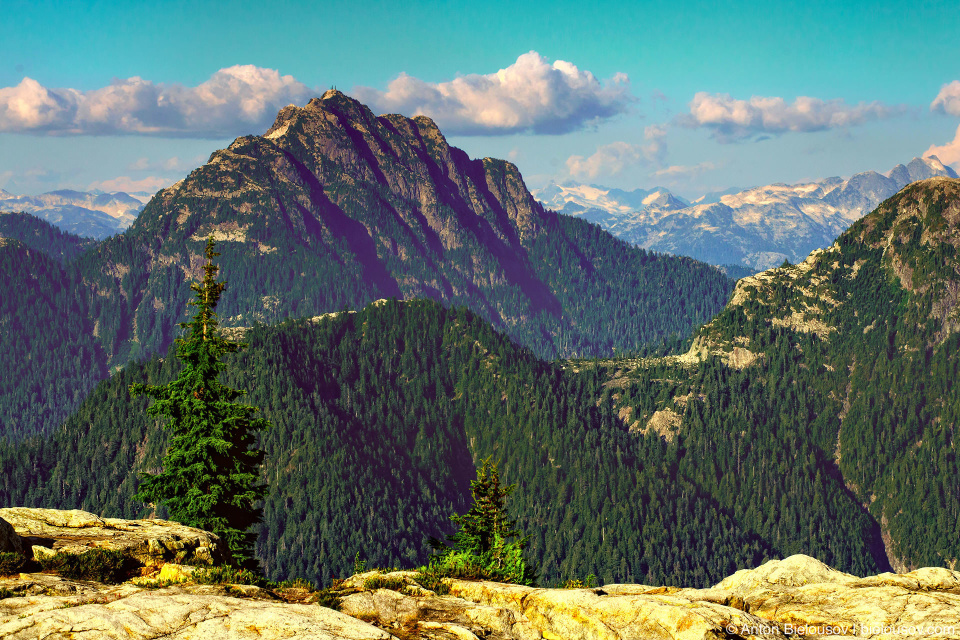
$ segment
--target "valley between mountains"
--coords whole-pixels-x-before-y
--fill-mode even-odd
[[[476,161],[449,144],[431,119],[375,115],[360,103],[332,90],[302,108],[286,107],[265,135],[240,137],[181,182],[155,195],[126,232],[93,244],[24,214],[1,215],[0,268],[8,288],[0,306],[0,364],[6,373],[0,391],[0,505],[79,509],[112,517],[145,518],[152,510],[135,500],[139,473],[158,470],[167,435],[127,391],[133,382],[162,384],[178,374],[170,347],[186,312],[190,281],[200,279],[205,238],[216,238],[226,288],[219,311],[225,330],[249,343],[223,376],[275,425],[260,442],[267,453],[262,478],[270,486],[256,552],[271,579],[300,577],[324,583],[349,574],[358,554],[372,565],[414,567],[430,554],[424,539],[450,533],[449,514],[466,510],[477,461],[493,456],[505,482],[518,485],[509,505],[546,585],[593,573],[605,582],[704,587],[766,560],[804,554],[846,573],[862,576],[926,566],[954,568],[960,553],[960,470],[954,436],[960,414],[960,258],[960,180],[945,175],[908,184],[805,260],[734,281],[709,264],[638,248],[583,220],[546,210],[530,193],[514,164],[487,158]]]

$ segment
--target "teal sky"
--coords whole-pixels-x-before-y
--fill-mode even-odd
[[[117,186],[117,180],[173,182],[239,134],[262,133],[262,121],[227,114],[195,124],[180,122],[172,132],[123,130],[101,118],[95,126],[52,124],[32,128],[11,117],[12,91],[28,77],[45,89],[90,92],[135,76],[155,85],[197,87],[220,70],[243,64],[276,71],[317,92],[333,86],[383,105],[413,106],[417,101],[390,102],[387,85],[402,73],[429,85],[465,76],[494,74],[533,50],[548,64],[566,60],[611,90],[616,73],[630,77],[614,99],[605,94],[562,122],[548,113],[524,126],[476,129],[467,117],[435,116],[452,141],[472,155],[511,157],[535,187],[551,177],[630,188],[662,184],[691,197],[705,190],[888,169],[938,145],[960,165],[960,97],[931,112],[931,105],[944,87],[960,79],[960,58],[957,54],[960,14],[956,2],[893,2],[551,2],[547,3],[343,2],[26,2],[3,0],[0,27],[0,187],[18,194],[65,187]],[[756,97],[782,98],[788,112],[769,117],[763,106],[747,127],[693,118],[690,104],[698,93],[728,105]],[[819,100],[813,107],[834,114],[811,119],[788,107],[803,96]],[[570,164],[571,155],[588,160],[604,146],[621,154],[613,160],[602,154],[592,163]],[[307,96],[302,88],[276,98]]]

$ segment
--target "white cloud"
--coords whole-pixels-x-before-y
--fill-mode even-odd
[[[566,160],[567,169],[571,175],[594,179],[601,174],[616,175],[629,166],[642,165],[662,166],[666,154],[666,146],[663,141],[666,131],[665,125],[652,125],[645,128],[646,144],[640,145],[619,141],[598,147],[595,153],[588,157],[573,155]]]
[[[80,93],[72,89],[48,90],[33,79],[26,78],[16,87],[0,88],[0,131],[28,131],[65,126],[69,120],[68,115],[75,110],[81,97]]]
[[[591,73],[563,60],[549,61],[533,50],[518,57],[515,63],[495,73],[466,75],[447,82],[431,83],[403,74],[390,82],[386,91],[365,87],[357,87],[350,93],[376,111],[430,116],[447,133],[457,135],[495,135],[520,132],[551,134],[565,133],[586,127],[625,112],[635,99],[629,92],[629,78],[620,72],[602,83]]]
[[[624,168],[644,162],[643,146],[619,141],[598,147],[595,153],[588,157],[573,155],[567,159],[566,164],[571,175],[584,177],[595,178],[600,174],[615,175],[621,172]]]
[[[664,141],[667,131],[666,125],[662,124],[647,126],[644,131],[644,137],[649,142],[641,147],[644,158],[648,163],[658,166],[662,166],[665,161],[667,150],[666,144]]]
[[[111,179],[95,182],[89,185],[88,190],[99,189],[106,192],[114,192],[119,191],[128,192],[154,192],[172,185],[177,181],[166,178],[153,176],[137,180],[131,178],[126,176],[121,176]]]
[[[956,116],[960,116],[960,81],[956,80],[942,86],[940,91],[930,106],[931,111],[937,111]]]
[[[205,82],[195,87],[158,84],[136,77],[113,81],[109,86],[84,92],[73,89],[50,89],[27,77],[18,86],[0,89],[0,132],[13,132],[60,135],[150,135],[175,137],[222,138],[262,131],[269,127],[279,109],[288,104],[305,102],[318,92],[288,76],[281,76],[278,71],[247,65],[239,65],[218,70]]]
[[[802,96],[795,99],[793,103],[787,103],[783,98],[755,96],[747,100],[734,99],[728,94],[713,94],[698,92],[690,103],[690,114],[681,118],[681,123],[691,127],[705,127],[713,130],[714,137],[721,142],[733,142],[761,135],[775,135],[787,132],[808,132],[847,127],[904,113],[906,108],[902,106],[889,106],[880,102],[862,103],[852,106],[841,100],[825,100]]]
[[[960,168],[960,126],[958,126],[955,137],[952,141],[941,146],[933,145],[924,153],[924,157],[935,156],[944,164],[954,165]]]

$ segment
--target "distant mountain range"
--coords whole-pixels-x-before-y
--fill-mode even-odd
[[[899,164],[884,175],[871,170],[845,179],[837,177],[793,185],[779,184],[707,194],[690,203],[661,187],[630,192],[593,185],[552,183],[532,193],[546,207],[595,222],[622,239],[656,251],[689,256],[716,265],[741,265],[756,271],[779,265],[785,260],[795,262],[803,260],[812,250],[828,246],[849,226],[909,183],[933,177],[957,177],[957,173],[933,157],[915,158],[907,165]]]
[[[153,194],[116,192],[108,193],[97,191],[85,192],[69,190],[58,190],[34,196],[15,195],[0,189],[0,212],[13,212],[28,213],[48,221],[61,229],[79,236],[101,239],[114,235],[128,228]]]

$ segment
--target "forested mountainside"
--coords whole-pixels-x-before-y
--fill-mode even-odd
[[[68,417],[98,382],[107,376],[106,358],[95,334],[95,328],[89,318],[87,297],[79,275],[58,260],[77,251],[79,238],[67,236],[36,218],[16,226],[21,233],[12,233],[9,225],[0,227],[0,279],[5,285],[0,302],[0,436],[15,438],[48,430]],[[0,214],[0,224],[22,217],[31,218],[25,214]],[[23,238],[33,246],[5,237],[8,233]]]
[[[718,451],[696,466],[695,479],[701,486],[717,486],[719,506],[756,534],[775,541],[804,525],[803,512],[820,510],[825,504],[813,488],[843,483],[844,490],[881,529],[887,557],[895,568],[954,565],[960,555],[960,539],[956,534],[960,517],[960,463],[957,459],[956,429],[960,420],[960,391],[956,388],[960,366],[960,180],[940,178],[912,184],[858,222],[829,249],[813,253],[803,264],[776,269],[740,281],[730,305],[698,334],[690,353],[682,358],[620,369],[614,376],[622,394],[619,407],[641,428],[664,428],[686,451]],[[796,496],[783,483],[799,469],[806,469],[807,487]],[[810,521],[811,535],[820,538],[830,522]],[[827,506],[832,519],[846,517],[852,507]]]
[[[574,361],[563,369],[514,344],[474,313],[423,301],[381,303],[356,312],[248,330],[249,350],[234,356],[228,383],[246,389],[276,427],[262,439],[268,456],[264,476],[271,486],[258,551],[270,576],[327,580],[348,571],[357,552],[373,564],[411,566],[426,558],[425,537],[449,532],[448,514],[465,508],[475,461],[490,455],[500,463],[504,481],[519,483],[510,511],[531,538],[529,551],[547,582],[594,572],[604,581],[707,585],[741,567],[802,551],[850,573],[867,574],[893,567],[951,565],[957,560],[958,466],[953,432],[960,412],[958,392],[960,181],[941,179],[911,185],[851,228],[830,250],[814,253],[807,261],[742,280],[728,308],[700,331],[686,356],[652,360]],[[157,470],[164,434],[126,390],[130,382],[170,380],[175,374],[175,357],[129,365],[97,388],[55,434],[0,445],[0,503],[72,508],[131,517],[149,513],[132,498],[140,470]],[[31,273],[60,266],[39,253]]]
[[[86,250],[96,244],[95,240],[78,236],[62,230],[43,220],[31,214],[0,211],[0,238],[19,241],[28,248],[42,252],[62,263],[68,263],[75,259]]]
[[[270,486],[258,551],[271,577],[327,579],[350,572],[357,553],[372,565],[411,567],[427,558],[426,538],[451,532],[450,514],[466,510],[476,462],[490,455],[498,462],[504,481],[519,484],[510,502],[511,514],[530,537],[529,556],[541,565],[544,583],[595,573],[604,581],[708,585],[737,569],[803,550],[849,571],[867,574],[885,566],[875,525],[835,476],[819,477],[816,459],[801,459],[763,472],[769,485],[749,497],[755,505],[747,514],[730,509],[731,480],[704,483],[704,475],[734,459],[723,430],[706,432],[699,442],[633,430],[617,406],[622,390],[606,383],[606,370],[593,367],[577,373],[543,361],[513,343],[472,312],[427,301],[383,302],[362,311],[251,329],[245,336],[251,347],[233,357],[227,378],[232,386],[249,389],[249,402],[261,406],[275,427],[262,437],[267,456],[264,477]],[[101,385],[54,436],[0,445],[0,504],[76,508],[123,517],[147,516],[149,510],[133,499],[139,471],[156,470],[165,439],[142,399],[131,400],[127,388],[131,382],[171,380],[178,361],[172,357],[131,365]],[[767,458],[793,455],[773,439],[757,439]],[[797,519],[764,529],[765,520],[786,514]]]
[[[63,268],[85,297],[83,322],[102,351],[96,367],[110,369],[166,351],[186,317],[189,283],[199,279],[203,245],[210,234],[219,242],[221,274],[231,287],[219,310],[225,325],[243,326],[360,308],[378,298],[427,298],[468,307],[541,357],[610,355],[687,336],[725,305],[734,283],[715,268],[690,259],[663,256],[631,246],[588,223],[544,210],[530,195],[515,165],[495,159],[472,160],[447,142],[431,120],[393,115],[375,117],[365,106],[334,90],[300,108],[286,107],[266,135],[240,138],[176,185],[157,194],[126,232],[96,244]],[[61,364],[48,362],[48,353],[23,346],[42,378],[50,378]],[[31,290],[10,279],[11,309],[30,305]],[[8,413],[0,433],[23,432],[23,418]],[[67,412],[77,407],[68,397],[53,398]],[[47,421],[30,429],[49,430],[57,425]],[[34,391],[16,387],[13,392],[31,397]],[[0,396],[0,409],[11,402]]]

